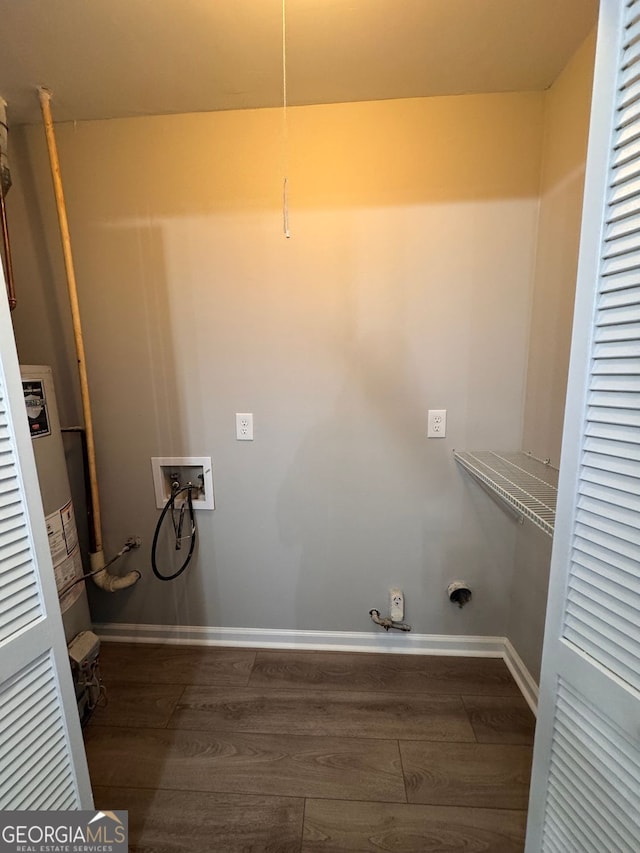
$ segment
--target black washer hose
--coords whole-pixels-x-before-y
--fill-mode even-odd
[[[194,511],[192,500],[192,492],[193,486],[190,484],[172,492],[171,496],[168,500],[163,509],[155,529],[152,545],[151,554],[151,563],[154,574],[157,578],[163,581],[169,581],[173,580],[183,573],[191,560],[196,541],[196,527]],[[187,502],[191,526],[191,543],[187,557],[179,569],[172,574],[168,575],[161,574],[157,567],[156,556],[157,543],[161,527],[166,515],[169,511],[174,509],[175,501],[178,495],[186,491],[187,493]],[[176,550],[180,549],[177,542]]]

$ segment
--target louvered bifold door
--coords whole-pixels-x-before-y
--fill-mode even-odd
[[[620,79],[613,146],[610,192],[606,211],[603,253],[596,308],[594,341],[578,507],[564,636],[636,688],[640,690],[640,577],[638,558],[640,546],[640,4],[636,3],[628,11],[629,23],[623,47],[623,69]]]
[[[92,801],[73,687],[71,680],[45,525],[27,423],[16,355],[0,269],[0,811],[13,810],[91,808]]]
[[[4,389],[0,386],[0,644],[43,616],[43,605],[33,559],[30,532],[25,511],[13,437],[11,431],[7,401]]]
[[[640,848],[640,1],[603,0],[601,9],[570,372],[555,535],[527,843],[527,853],[636,853]]]

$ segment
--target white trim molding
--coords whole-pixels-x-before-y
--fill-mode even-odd
[[[537,716],[539,688],[537,683],[516,651],[514,647],[508,638],[504,638],[504,651],[503,658],[522,694],[534,715]]]
[[[430,654],[490,657],[504,657],[504,637],[410,634],[358,632],[308,631],[301,630],[237,628],[195,626],[172,626],[144,624],[102,623],[94,625],[94,631],[101,639],[118,642],[134,642],[266,648]]]
[[[500,658],[504,660],[532,711],[536,713],[538,693],[537,684],[510,642],[507,638],[494,636],[434,635],[430,634],[314,631],[193,626],[173,626],[146,624],[100,623],[94,625],[94,631],[103,640],[114,642],[242,647],[269,649],[321,650],[378,653],[391,653]]]

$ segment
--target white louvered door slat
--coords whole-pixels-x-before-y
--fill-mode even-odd
[[[602,0],[601,6],[572,347],[541,688],[526,849],[530,853],[636,853],[640,847],[640,551],[640,0]]]
[[[7,409],[5,397],[0,388],[0,444],[2,451],[0,462],[0,643],[41,616],[43,612],[40,592],[32,561],[28,527],[19,482],[16,455],[11,446],[11,427],[7,417]]]
[[[607,228],[620,224],[619,217],[622,203],[628,223],[624,238],[604,241],[596,306],[594,341],[596,345],[603,342],[640,342],[640,270],[637,263],[640,258],[640,199],[638,178],[632,175],[640,164],[640,157],[636,157],[624,166],[630,178],[620,183],[620,170],[614,168],[604,216]],[[571,567],[569,573],[569,591],[565,635],[604,665],[610,667],[633,687],[640,691],[640,643],[633,636],[633,623],[640,625],[640,597],[635,589],[628,585],[629,566],[617,566],[617,588],[627,588],[627,605],[633,610],[632,624],[622,629],[632,636],[619,635],[613,627],[611,614],[618,602],[607,584],[591,586],[592,604],[576,595],[575,574]],[[628,417],[640,415],[640,375],[633,375],[630,369],[622,373],[616,382],[606,381],[607,354],[596,350],[592,371],[597,377],[592,378],[588,395],[587,434],[591,423],[603,424],[613,429],[630,425],[640,441],[640,425]],[[595,500],[606,507],[611,503],[611,491],[640,496],[640,464],[635,453],[629,454],[613,438],[601,440],[600,452],[595,453],[583,446],[581,481],[595,486]],[[582,514],[577,516],[574,535],[624,556],[638,568],[638,539],[633,530],[640,530],[640,512],[632,508],[628,531],[614,523],[606,524],[606,513],[602,512],[598,523],[594,525]],[[638,80],[626,85],[624,79],[617,92],[612,151],[622,148],[629,137],[640,138],[640,115],[637,98]],[[638,23],[629,23],[638,6],[634,2],[626,11],[621,69],[628,65],[628,56],[638,57]],[[617,292],[615,301],[602,286],[609,274],[623,270],[635,270],[636,284]],[[598,485],[607,490],[598,498]],[[620,661],[620,672],[615,671],[615,659]],[[594,640],[602,644],[594,650]]]
[[[25,411],[19,372],[6,299],[0,295],[0,810],[92,808],[92,798],[52,567]],[[5,291],[0,266],[0,294]]]
[[[59,797],[66,790],[65,801],[69,801],[69,791],[74,795],[69,802],[78,802],[76,786],[66,729],[52,661],[48,654],[41,658],[40,673],[28,666],[20,675],[17,681],[0,685],[0,713],[1,719],[0,753],[3,759],[0,774],[0,801],[4,809],[18,809],[40,807],[52,799],[52,793]],[[51,792],[44,782],[50,776],[52,766],[56,768],[56,790]]]

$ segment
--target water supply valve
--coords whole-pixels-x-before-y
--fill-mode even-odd
[[[192,485],[191,496],[193,509],[214,509],[214,500],[211,457],[151,457],[156,507],[162,509],[171,496],[187,485]],[[180,506],[181,500],[175,505]]]

